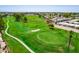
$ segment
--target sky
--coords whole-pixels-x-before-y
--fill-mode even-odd
[[[0,5],[0,12],[79,12],[79,5]]]

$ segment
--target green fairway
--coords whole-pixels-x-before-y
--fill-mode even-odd
[[[4,40],[7,44],[7,46],[9,53],[26,53],[26,52],[30,53],[26,48],[17,41],[12,38],[8,36],[4,33],[2,36]],[[4,18],[4,21],[7,22],[7,18]],[[6,24],[5,23],[5,25],[6,25]]]
[[[72,44],[73,48],[74,46],[74,50],[77,54],[79,51],[79,33],[73,33]]]
[[[9,27],[8,33],[9,33],[14,36],[18,38],[31,48],[33,51],[38,52],[67,52],[67,45],[69,33],[68,31],[63,30],[55,28],[53,30],[49,29],[48,25],[46,24],[48,23],[46,23],[44,18],[40,18],[36,15],[28,15],[26,16],[28,20],[27,23],[20,22],[16,22],[15,19],[16,18],[12,16],[6,17],[8,18],[5,18],[9,20],[9,24],[10,28]],[[74,51],[77,50],[79,51],[78,49],[77,49],[79,46],[79,44],[77,43],[72,44],[75,48],[76,45],[75,44],[78,44],[77,48],[76,48],[72,49],[71,53],[72,52],[76,52]],[[31,30],[35,30],[36,29],[40,29],[40,31],[36,32],[31,32]],[[74,43],[74,40],[77,41],[74,39],[79,39],[75,37],[72,38],[73,40]],[[74,37],[76,33],[74,33],[73,35]],[[20,44],[21,43],[16,44],[19,46]],[[9,39],[11,39],[7,37],[7,36],[5,37]],[[9,41],[8,42],[7,40],[8,44],[10,44]],[[12,47],[13,49],[16,47]],[[22,51],[25,52],[25,51],[26,50]],[[19,48],[16,50],[17,51]]]
[[[29,54],[29,51],[22,46],[19,42],[15,40],[10,37],[8,37],[8,36],[4,34],[3,37],[4,40],[7,44],[7,48],[8,46],[9,53],[24,53],[28,52]]]
[[[37,35],[38,39],[42,40],[43,41],[47,42],[47,43],[49,43],[49,44],[66,44],[66,41],[67,41],[67,35],[65,36],[64,35],[60,35],[60,33],[58,33],[57,31],[55,32],[56,31],[42,32],[42,33],[40,33]],[[47,35],[48,34],[48,35]],[[62,36],[62,37],[61,37]]]

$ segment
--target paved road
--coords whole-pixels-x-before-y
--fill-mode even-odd
[[[54,24],[55,27],[66,30],[71,31],[78,33],[79,33],[79,30],[74,28],[67,27],[63,26],[61,26]]]
[[[5,31],[5,34],[12,38],[16,40],[20,43],[27,49],[32,53],[36,53],[31,49],[23,42],[19,39],[15,37],[8,33],[9,25],[9,20],[7,20],[7,27]]]

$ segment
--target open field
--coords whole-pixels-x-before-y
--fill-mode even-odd
[[[41,53],[46,52],[44,53],[49,52],[79,52],[79,36],[78,36],[79,34],[78,33],[74,33],[73,31],[72,37],[72,41],[70,49],[70,51],[68,51],[68,45],[69,31],[64,30],[55,28],[51,29],[53,30],[49,29],[49,27],[45,21],[45,19],[41,17],[39,17],[36,15],[28,15],[26,16],[28,20],[27,19],[27,23],[20,22],[16,22],[15,19],[15,17],[11,16],[6,17],[5,19],[6,23],[8,19],[9,21],[9,26],[8,33],[14,36],[15,37],[19,38],[19,39],[27,45],[29,45],[27,46],[35,52],[43,52]],[[7,43],[8,46],[10,50],[10,52],[29,52],[28,50],[23,47],[20,43],[12,38],[7,36],[7,35],[4,34],[3,37]],[[37,30],[35,29],[40,29],[39,31],[35,32],[30,32],[33,30]]]

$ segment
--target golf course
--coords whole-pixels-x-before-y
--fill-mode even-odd
[[[23,22],[22,20],[18,21],[16,21],[16,17],[12,16],[8,16],[3,18],[5,23],[5,29],[3,34],[3,38],[6,43],[7,43],[8,49],[10,53],[54,53],[52,52],[57,53],[62,52],[60,53],[66,52],[64,53],[73,52],[79,52],[79,33],[72,32],[71,36],[72,34],[72,36],[70,44],[69,45],[69,41],[70,31],[65,30],[53,27],[52,28],[51,30],[49,27],[49,26],[45,20],[45,18],[41,17],[40,17],[37,15],[25,15],[25,19],[26,17],[27,19],[26,23],[25,21]]]

